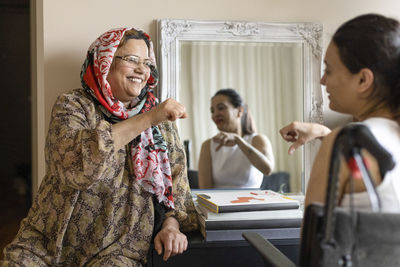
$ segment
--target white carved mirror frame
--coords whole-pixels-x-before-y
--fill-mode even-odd
[[[207,21],[193,20],[161,19],[157,21],[158,41],[158,56],[159,60],[158,64],[160,72],[160,82],[156,92],[158,97],[162,101],[168,98],[179,99],[180,88],[179,87],[180,75],[179,71],[180,53],[180,42],[185,41],[229,41],[252,42],[262,42],[301,43],[303,48],[303,108],[303,121],[323,123],[322,98],[322,94],[320,82],[321,72],[321,60],[322,50],[321,46],[322,30],[322,25],[318,23],[274,23],[258,22],[236,21]],[[307,184],[310,173],[313,160],[318,148],[318,143],[312,142],[304,146],[303,162],[302,185],[302,192],[305,193],[305,188]]]

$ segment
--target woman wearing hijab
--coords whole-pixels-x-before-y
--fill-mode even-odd
[[[39,266],[141,266],[145,263],[148,250],[153,236],[155,248],[160,255],[164,251],[164,260],[187,249],[187,238],[181,231],[194,230],[197,226],[195,212],[186,175],[184,151],[173,120],[186,117],[185,107],[171,98],[159,104],[152,91],[156,84],[158,76],[152,44],[148,35],[142,31],[131,28],[118,28],[104,33],[90,46],[81,73],[82,88],[73,90],[60,96],[53,107],[50,125],[46,143],[46,174],[33,205],[13,242],[6,247],[4,265]]]

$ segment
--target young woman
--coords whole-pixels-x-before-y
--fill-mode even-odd
[[[383,177],[379,177],[376,164],[371,156],[365,152],[365,156],[370,165],[382,202],[383,211],[400,212],[400,128],[398,121],[400,106],[400,26],[398,21],[376,14],[367,14],[355,18],[343,24],[335,33],[325,55],[325,71],[320,83],[325,85],[328,95],[330,109],[352,115],[356,120],[368,127],[378,141],[387,151],[391,153],[397,166]],[[312,202],[324,202],[329,168],[330,157],[334,141],[340,129],[330,130],[323,126],[312,124],[295,123],[285,127],[281,131],[282,137],[291,142],[297,142],[293,148],[316,137],[324,137],[318,153],[315,158],[306,194],[305,206]],[[345,164],[341,164],[339,178],[339,189],[341,193],[341,205],[347,205],[349,201],[348,189],[349,171]],[[370,208],[369,201],[362,180],[355,180],[355,204],[361,208]]]
[[[256,133],[252,118],[249,113],[240,95],[234,89],[221,89],[211,98],[211,109],[212,119],[220,132],[212,138],[205,141],[202,145],[199,162],[199,182],[200,188],[221,188],[226,187],[259,188],[262,182],[264,173],[266,175],[270,174],[274,167],[274,159],[271,144],[267,137],[261,134]]]

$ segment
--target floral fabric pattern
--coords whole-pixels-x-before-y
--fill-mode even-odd
[[[37,196],[14,241],[5,248],[5,259],[0,265],[9,266],[141,266],[145,263],[153,232],[154,217],[153,194],[144,189],[135,177],[133,163],[130,157],[129,146],[115,151],[112,125],[88,92],[83,89],[76,89],[60,96],[53,107],[52,116],[45,149],[47,170]],[[165,216],[174,216],[180,224],[182,232],[197,229],[197,221],[186,174],[186,168],[184,150],[178,136],[175,123],[165,122],[158,127],[166,143],[172,178],[172,189],[175,194],[175,209],[170,210]]]
[[[151,69],[149,78],[146,85],[142,90],[144,96],[143,100],[139,98],[134,100],[135,104],[131,109],[125,108],[124,104],[113,96],[111,88],[107,78],[115,53],[125,33],[130,29],[141,38],[146,38],[149,44],[149,59],[156,65],[154,54],[153,46],[149,36],[142,31],[131,28],[117,28],[109,31],[103,34],[94,41],[88,50],[86,59],[82,67],[81,76],[81,82],[83,87],[96,98],[101,105],[104,113],[107,116],[113,121],[123,120],[150,110],[157,105],[157,100],[151,90],[157,84],[158,78],[158,73],[156,67]],[[170,208],[174,208],[173,194],[172,189],[172,182],[167,149],[157,125],[150,128],[145,130],[141,134],[131,145],[132,160],[134,163],[134,174],[138,180],[146,190],[156,195],[159,202],[163,202],[166,207]]]

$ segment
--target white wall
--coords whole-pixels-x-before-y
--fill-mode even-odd
[[[38,118],[44,118],[45,127],[48,126],[51,108],[57,96],[62,92],[69,89],[80,87],[79,73],[88,47],[98,35],[113,27],[128,26],[138,27],[148,32],[156,40],[156,20],[162,18],[190,19],[207,20],[237,20],[275,22],[305,22],[314,21],[323,23],[324,29],[324,48],[328,43],[331,35],[342,22],[362,13],[373,12],[379,13],[400,19],[400,1],[396,0],[263,0],[234,1],[230,0],[205,0],[199,1],[183,0],[54,0],[37,0],[36,2],[42,2],[43,6],[37,3],[35,7],[44,10],[37,10],[36,14],[43,15],[43,29],[39,22],[36,30],[38,35],[43,34],[43,44],[38,40],[39,50],[44,49],[43,57],[44,67],[43,72],[38,72],[38,80],[44,77],[44,111],[39,109]],[[334,113],[327,110],[326,124],[333,127],[340,118]],[[44,161],[39,161],[36,177],[42,177],[44,173]],[[39,151],[44,151],[44,136],[38,135]],[[42,132],[48,132],[46,127]]]

